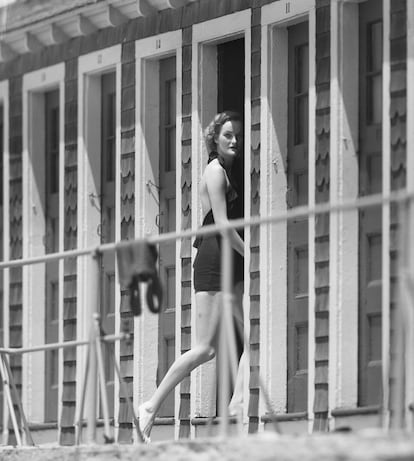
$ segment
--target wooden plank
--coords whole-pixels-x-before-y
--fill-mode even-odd
[[[322,340],[317,340],[315,346],[315,361],[327,361],[329,358],[329,343],[327,337],[325,340],[325,338]]]
[[[118,431],[118,443],[131,443],[132,439],[132,425],[128,423],[129,424],[120,424]]]
[[[260,254],[259,247],[254,247],[256,248],[252,248],[251,252],[250,265],[250,272],[258,272],[260,269]]]
[[[326,386],[316,385],[315,388],[315,397],[314,402],[313,409],[315,413],[326,412],[328,411],[328,387]]]
[[[260,296],[260,274],[261,273],[258,272],[254,273],[250,273],[250,286],[249,295],[252,296]]]
[[[328,362],[318,362],[315,366],[315,384],[321,384],[328,383],[329,377],[329,371]]]
[[[259,415],[258,409],[259,405],[259,389],[251,389],[250,391],[249,398],[248,413],[248,417],[258,417]]]
[[[127,423],[131,423],[133,420],[133,414],[129,407],[128,403],[127,403],[126,399],[121,399],[119,405],[119,422],[120,424]]]
[[[180,393],[185,395],[190,394],[191,390],[191,381],[190,376],[186,376],[181,382],[180,389]]]
[[[260,317],[260,296],[250,296],[250,304],[249,319],[252,320],[258,320]]]
[[[189,420],[190,418],[190,395],[188,394],[181,394],[181,398],[179,412],[179,419],[182,420]]]

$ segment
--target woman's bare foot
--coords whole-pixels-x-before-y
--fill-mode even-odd
[[[150,443],[150,434],[154,420],[155,413],[147,401],[139,406],[138,410],[139,426],[143,439],[144,443]]]

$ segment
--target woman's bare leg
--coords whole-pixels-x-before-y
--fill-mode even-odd
[[[196,292],[196,313],[197,317],[196,324],[196,344],[193,348],[182,355],[173,363],[165,376],[151,398],[139,407],[139,412],[140,428],[145,438],[149,437],[155,416],[161,404],[171,390],[196,367],[212,359],[215,354],[217,327],[219,316],[219,309],[221,302],[221,296],[220,292]]]

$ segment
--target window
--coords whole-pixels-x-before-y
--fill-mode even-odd
[[[309,48],[308,44],[304,43],[294,47],[295,74],[294,79],[295,82],[294,87],[294,139],[295,146],[307,142],[308,126],[308,96],[309,80],[308,76]]]
[[[101,94],[102,100],[102,109],[101,113],[102,119],[102,124],[101,128],[102,132],[102,182],[110,182],[114,181],[115,165],[115,133],[116,129],[115,94],[115,72],[112,72],[102,75],[101,80],[102,90]]]
[[[176,152],[175,154],[176,146],[176,79],[172,78],[164,82],[165,88],[165,107],[164,116],[162,119],[164,123],[162,140],[165,145],[165,171],[176,171]]]
[[[381,400],[381,319],[382,297],[382,215],[380,206],[359,211],[359,324],[358,339],[359,357],[358,402],[359,406],[379,404]],[[359,76],[359,196],[382,192],[382,147],[381,143],[382,99],[382,33],[381,2],[370,0],[359,5],[359,35],[360,39]]]
[[[366,101],[367,113],[367,122],[370,124],[380,124],[382,119],[382,32],[382,20],[377,20],[366,25],[367,43],[367,51],[366,55],[367,63],[366,77],[367,83],[367,97]]]

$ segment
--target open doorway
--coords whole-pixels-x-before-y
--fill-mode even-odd
[[[217,45],[217,112],[228,111],[238,112],[244,120],[245,77],[245,43],[244,38],[234,39]],[[244,217],[244,150],[242,145],[240,150],[241,154],[234,164],[232,173],[236,184],[238,185],[238,195],[236,217]],[[237,340],[237,349],[238,359],[241,355],[243,350],[243,337],[239,333],[237,326],[234,324],[235,336]],[[220,362],[219,355],[217,355],[216,369],[217,387],[220,382]],[[234,383],[231,383],[230,395],[232,395]],[[218,410],[219,406],[217,399],[216,407]]]
[[[245,70],[244,72],[245,62],[245,49],[244,38],[238,39],[219,44],[217,48],[217,112],[228,111],[226,110],[238,112],[244,119]],[[244,173],[244,157],[242,154],[235,165],[234,173],[237,184],[243,185]],[[244,192],[244,187],[240,187],[241,196],[239,202],[241,209],[237,211],[243,216]]]

